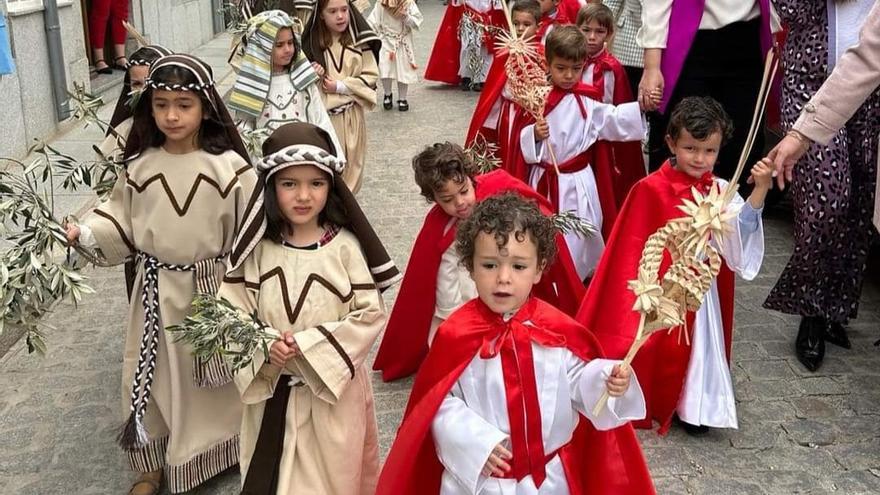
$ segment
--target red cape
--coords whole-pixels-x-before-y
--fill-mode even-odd
[[[621,206],[630,190],[635,183],[646,176],[646,171],[642,149],[642,142],[611,142],[611,151],[613,155],[613,186],[617,208]],[[612,96],[612,105],[618,105],[634,101],[626,72],[622,65],[606,48],[596,58],[588,60],[588,64],[595,63],[599,64],[603,71],[611,71],[614,76],[614,84]],[[602,93],[604,99],[604,84],[594,84]],[[596,74],[592,80],[596,82]]]
[[[632,308],[636,298],[627,286],[628,281],[636,279],[641,255],[647,238],[672,219],[684,215],[677,208],[685,198],[692,199],[691,188],[697,181],[683,173],[673,169],[667,160],[661,168],[636,184],[630,193],[620,213],[620,219],[606,242],[605,255],[601,258],[577,317],[579,322],[593,331],[610,358],[623,358],[631,346],[639,323],[639,316]],[[637,428],[652,428],[652,418],[660,422],[660,434],[666,434],[682,391],[691,350],[690,346],[680,343],[678,331],[668,333],[661,331],[651,338],[639,352],[632,363],[645,395],[648,413],[646,420],[634,423]],[[724,263],[717,279],[728,359],[729,361],[733,314],[734,279],[732,273]],[[661,267],[661,278],[668,266],[668,258]],[[688,322],[693,320],[693,313],[688,315]],[[712,180],[710,175],[702,180]]]
[[[459,74],[461,43],[458,33],[461,20],[465,10],[464,5],[454,6],[451,1],[447,7],[446,11],[440,25],[424,75],[425,79],[455,85],[459,84],[460,80]],[[492,24],[506,30],[507,25],[503,10],[493,10],[488,13],[492,20]],[[488,47],[489,51],[494,52],[494,42]]]
[[[441,403],[462,372],[478,352],[484,336],[490,333],[499,315],[492,313],[481,300],[476,299],[461,307],[439,328],[427,359],[416,377],[403,420],[379,478],[377,495],[437,494],[439,490],[443,468],[437,457],[431,430],[431,424]],[[653,484],[632,426],[628,424],[606,432],[597,431],[589,420],[582,417],[571,441],[559,451],[572,495],[654,494]],[[599,345],[591,334],[569,317],[550,305],[533,297],[523,306],[515,317],[530,320],[535,326],[545,328],[563,336],[566,341],[565,346],[578,357],[587,361],[602,355]]]
[[[381,344],[373,366],[373,370],[381,370],[384,382],[408,376],[416,372],[428,351],[428,337],[436,302],[436,281],[442,255],[454,242],[455,232],[454,226],[444,236],[444,230],[451,218],[436,204],[429,212],[421,230],[416,239],[398,296],[384,332]],[[559,234],[557,238],[558,256],[535,287],[534,293],[572,316],[576,313],[585,290],[578,276],[563,236]],[[476,177],[477,202],[508,191],[513,191],[528,199],[536,201],[544,214],[554,214],[548,202],[524,183],[515,179],[501,169]]]

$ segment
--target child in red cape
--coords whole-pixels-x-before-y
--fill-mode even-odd
[[[463,90],[480,91],[486,78],[495,48],[496,34],[507,28],[507,24],[500,0],[451,0],[442,19],[425,72],[425,79],[454,85],[460,84]]]
[[[537,201],[546,216],[554,213],[549,204],[525,184],[499,169],[476,177],[477,167],[460,146],[450,143],[439,143],[428,147],[413,159],[413,168],[423,196],[436,204],[429,212],[415,242],[402,284],[372,369],[382,370],[383,380],[388,381],[414,374],[423,360],[437,327],[462,304],[476,296],[476,290],[468,273],[459,266],[459,258],[453,246],[457,223],[471,215],[475,204],[495,195],[510,191]],[[576,273],[562,235],[556,235],[560,253],[555,263],[548,265],[544,279],[535,290],[538,295],[570,315],[576,313],[585,290]]]
[[[581,79],[587,56],[586,40],[576,26],[558,26],[548,35],[545,51],[552,87],[547,97],[543,117],[534,124],[524,126],[520,132],[519,157],[529,168],[529,184],[549,200],[560,211],[572,211],[601,230],[601,234],[585,237],[566,234],[566,240],[580,277],[586,279],[591,276],[604,248],[604,237],[608,235],[616,217],[619,203],[615,193],[614,183],[615,179],[613,151],[608,143],[612,141],[641,141],[646,131],[639,103],[633,102],[614,106],[602,103],[595,88],[582,83]]]
[[[545,43],[547,35],[551,32],[554,27],[561,25],[572,24],[581,5],[579,0],[537,0],[540,6],[541,12],[538,29],[536,35],[542,46]]]
[[[751,171],[756,186],[746,202],[737,194],[730,207],[743,209],[730,221],[733,234],[712,241],[721,252],[724,262],[721,270],[697,313],[688,313],[686,330],[693,332],[688,347],[678,331],[658,333],[649,340],[635,357],[633,368],[640,376],[648,407],[648,417],[635,427],[652,428],[652,419],[660,422],[659,434],[667,433],[676,412],[690,434],[707,432],[707,427],[738,427],[729,365],[734,297],[734,271],[747,281],[757,276],[763,256],[763,235],[761,214],[764,198],[771,185],[772,166],[761,161]],[[609,357],[623,357],[629,350],[639,324],[639,315],[632,310],[636,297],[627,287],[628,282],[637,278],[641,254],[648,238],[670,220],[684,215],[678,208],[685,199],[692,200],[692,187],[704,193],[716,183],[722,186],[727,183],[711,175],[723,139],[728,138],[733,124],[720,105],[710,98],[690,97],[683,100],[673,111],[667,134],[667,142],[675,157],[633,187],[622,209],[578,315],[578,321],[593,330]],[[661,267],[660,278],[668,267],[668,258]]]
[[[560,311],[530,294],[534,283],[542,278],[542,269],[553,257],[556,245],[553,223],[532,203],[513,193],[484,200],[458,230],[456,238],[459,255],[474,279],[479,297],[465,304],[441,326],[426,361],[418,373],[402,423],[383,468],[377,488],[377,495],[524,494],[653,494],[654,487],[629,419],[643,417],[644,406],[636,377],[612,361],[600,359],[601,351],[591,333]],[[591,410],[605,390],[612,397],[608,406],[595,416]]]
[[[577,14],[576,24],[586,38],[588,56],[582,80],[586,84],[594,86],[597,90],[601,101],[608,104],[618,105],[634,101],[626,71],[621,64],[606,47],[606,40],[614,34],[615,18],[610,8],[601,3],[590,3],[580,8]],[[632,186],[647,174],[641,142],[631,141],[612,143],[614,165],[613,170],[615,174],[613,184],[618,205],[622,204]]]
[[[506,86],[508,80],[506,70],[508,54],[496,54],[487,76],[486,81],[474,111],[465,142],[465,146],[471,146],[479,135],[488,142],[498,145],[498,156],[504,169],[514,177],[523,181],[527,180],[527,168],[516,164],[523,164],[522,160],[515,160],[510,154],[512,149],[518,150],[518,146],[511,146],[511,139],[518,140],[521,127],[531,121],[523,109],[510,99],[510,95]],[[535,36],[541,14],[541,8],[537,0],[518,0],[511,5],[511,18],[518,36],[525,39]],[[544,50],[537,40],[533,42],[539,51]]]

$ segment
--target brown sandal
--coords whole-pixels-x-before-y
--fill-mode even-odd
[[[136,481],[132,485],[127,495],[157,495],[160,491],[162,479],[162,470],[157,470],[157,471],[146,473],[142,473]]]

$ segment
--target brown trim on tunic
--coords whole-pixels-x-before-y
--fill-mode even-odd
[[[126,178],[126,183],[132,187],[136,192],[141,193],[151,184],[156,181],[160,182],[177,214],[181,217],[185,216],[189,209],[192,203],[201,183],[204,182],[214,187],[219,193],[221,198],[224,199],[229,195],[233,188],[239,181],[239,176],[248,170],[252,170],[252,166],[249,165],[240,169],[235,172],[235,177],[223,188],[213,179],[201,173],[198,174],[185,199],[183,206],[179,204],[164,174],[161,173],[154,175],[138,186],[130,177]]]
[[[104,218],[111,222],[113,224],[122,240],[127,246],[131,253],[135,253],[137,251],[132,241],[128,239],[122,227],[114,217],[108,213],[107,213],[97,208],[94,210],[94,214]]]
[[[310,274],[304,284],[294,308],[291,308],[287,282],[282,267],[278,266],[260,276],[260,285],[274,277],[278,278],[285,310],[288,316],[288,319],[291,324],[295,323],[301,311],[312,285],[316,282],[322,285],[329,291],[336,296],[343,302],[347,302],[352,299],[356,290],[376,290],[376,283],[358,284],[352,284],[348,294],[343,294],[330,282],[319,275],[314,273]]]
[[[323,334],[326,339],[334,348],[346,364],[350,371],[352,380],[355,376],[355,369],[351,359],[337,340],[328,330],[321,325],[317,325],[316,328]]]

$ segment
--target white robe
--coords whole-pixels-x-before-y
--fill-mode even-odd
[[[438,272],[435,296],[435,308],[429,333],[428,344],[430,346],[438,327],[454,312],[465,303],[477,297],[476,286],[469,273],[460,263],[460,259],[453,243],[442,255]],[[446,232],[455,223],[454,218],[447,227]]]
[[[432,432],[438,457],[444,468],[439,495],[566,495],[570,492],[559,456],[554,456],[546,466],[546,479],[538,490],[529,474],[520,481],[482,476],[481,471],[494,447],[503,441],[510,449],[509,436],[510,430],[500,355],[484,360],[477,355],[467,366],[442,403],[432,423]],[[615,362],[601,359],[584,362],[565,348],[553,348],[532,344],[537,389],[539,394],[544,452],[550,454],[569,442],[578,422],[578,412],[590,419],[598,430],[609,430],[635,419],[642,419],[646,413],[644,398],[639,384],[634,374],[629,388],[623,397],[610,399],[598,417],[592,416],[592,410],[605,389],[605,381]]]
[[[586,97],[569,94],[545,117],[551,131],[549,141],[560,164],[588,150],[597,140],[620,141],[640,141],[646,133],[646,127],[637,102],[614,106],[594,101]],[[564,173],[559,176],[559,211],[574,211],[577,215],[595,226],[598,232],[591,237],[583,238],[574,233],[565,234],[565,238],[580,278],[585,279],[593,273],[605,246],[601,233],[603,221],[603,216],[594,174],[591,166],[573,173]],[[533,123],[523,128],[520,136],[522,153],[527,164],[551,163],[550,153],[544,142],[536,143]],[[529,184],[536,188],[545,170],[535,164],[530,171]],[[576,98],[580,98],[588,116],[583,117]]]
[[[711,287],[695,316],[691,346],[691,355],[682,394],[677,409],[678,417],[687,423],[718,428],[738,428],[732,380],[725,350],[724,330],[721,318],[721,304],[718,291],[717,280],[713,280]],[[749,232],[738,218],[730,222],[736,233],[725,238],[720,247],[721,254],[730,269],[745,280],[752,280],[759,273],[764,253],[763,227],[759,212],[756,231]],[[742,197],[737,194],[732,201],[732,206],[748,208]],[[724,187],[728,183],[720,179],[716,179]]]
[[[462,41],[460,54],[458,75],[463,78],[471,78],[473,83],[484,83],[494,57],[490,52],[488,46],[481,42],[479,47],[473,47]],[[499,0],[451,0],[452,6],[463,6],[468,9],[481,13],[486,13],[492,10],[501,10],[502,6]],[[481,63],[479,69],[475,72],[470,65],[471,54],[472,50],[478,50]]]
[[[404,18],[397,18],[377,0],[368,20],[380,38],[382,43],[378,62],[380,77],[384,79],[392,79],[404,84],[412,84],[418,82],[417,63],[415,59],[413,36],[413,31],[418,30],[424,18],[415,1],[410,2],[409,8]]]

